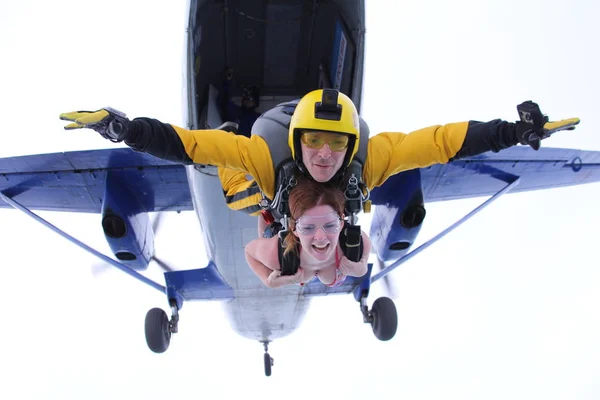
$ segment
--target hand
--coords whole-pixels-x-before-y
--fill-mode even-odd
[[[520,143],[531,146],[536,152],[540,147],[540,141],[561,130],[574,130],[576,125],[581,121],[577,118],[573,118],[557,121],[549,121],[548,117],[543,115],[538,105],[531,101],[527,101],[517,106],[521,121],[517,123],[516,129],[517,137]]]
[[[278,288],[284,286],[293,284],[300,283],[302,278],[303,274],[302,268],[299,267],[295,275],[288,275],[282,276],[280,270],[275,270],[271,273],[267,279],[267,286],[271,288]]]
[[[343,255],[340,261],[339,269],[343,274],[347,276],[360,277],[365,275],[368,270],[367,261],[366,259],[362,259],[356,262],[350,260]]]
[[[79,129],[84,128],[93,129],[105,138],[114,142],[121,142],[127,137],[129,121],[124,113],[108,107],[95,111],[77,111],[60,114],[59,119],[74,122],[63,127],[66,130]]]

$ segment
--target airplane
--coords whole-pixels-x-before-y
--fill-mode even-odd
[[[234,329],[243,336],[261,342],[264,348],[265,375],[270,376],[273,361],[268,351],[269,342],[294,332],[307,313],[311,298],[315,296],[352,293],[359,304],[363,319],[380,339],[391,339],[398,325],[394,302],[384,297],[376,300],[369,310],[367,303],[370,286],[419,253],[505,193],[595,182],[599,180],[600,152],[542,148],[537,153],[528,148],[515,147],[496,154],[489,153],[451,163],[398,174],[369,195],[374,207],[370,234],[377,260],[388,267],[374,275],[371,268],[366,277],[348,280],[340,287],[328,288],[316,282],[302,287],[293,286],[275,290],[264,287],[247,266],[243,251],[245,244],[256,237],[256,219],[230,210],[225,205],[215,168],[211,166],[181,166],[126,149],[116,149],[35,155],[0,159],[0,206],[16,208],[33,217],[33,210],[99,213],[102,217],[102,229],[116,260],[94,253],[102,259],[166,295],[171,317],[158,307],[149,311],[146,318],[146,340],[153,351],[165,351],[178,327],[179,313],[186,300],[223,300]],[[333,87],[349,95],[360,109],[361,105],[365,23],[363,1],[312,2],[297,0],[283,4],[273,1],[191,1],[185,70],[186,84],[185,124],[189,128],[217,127],[223,122],[217,111],[216,101],[223,68],[232,65],[237,81],[260,86],[262,110],[320,87]],[[202,229],[209,262],[204,269],[165,272],[164,286],[139,274],[154,260],[154,230],[148,213],[194,210]],[[489,200],[418,249],[411,250],[426,215],[425,205],[432,202],[490,195]],[[86,247],[74,238],[66,236],[78,245]],[[47,222],[37,217],[39,222],[48,226]]]

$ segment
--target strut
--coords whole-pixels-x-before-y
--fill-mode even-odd
[[[70,241],[84,250],[128,274],[138,280],[166,294],[166,288],[142,275],[136,271],[124,265],[101,253],[75,238],[36,214],[10,197],[1,192],[0,193],[0,197],[7,203],[16,209],[21,211],[52,230],[61,236]]]
[[[371,283],[375,282],[388,274],[399,266],[427,248],[449,233],[456,228],[469,219],[516,186],[520,182],[520,177],[515,177],[515,179],[506,186],[470,212],[453,224],[428,241],[398,260],[375,275],[371,279]]]

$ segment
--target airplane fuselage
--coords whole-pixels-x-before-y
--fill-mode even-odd
[[[318,6],[312,1],[299,0],[283,3],[266,0],[257,2],[212,2],[191,0],[184,73],[186,84],[184,97],[186,105],[184,117],[187,127],[192,129],[215,128],[223,122],[217,99],[223,81],[225,66],[235,71],[230,87],[231,100],[239,103],[239,96],[244,85],[254,85],[260,88],[260,105],[258,111],[265,111],[283,101],[299,97],[319,87],[333,87],[349,95],[359,108],[362,94],[362,66],[364,50],[364,0],[326,2]],[[215,168],[210,166],[187,166],[187,174],[195,210],[203,232],[208,258],[214,262],[225,281],[233,288],[235,298],[226,303],[227,313],[235,330],[245,337],[261,341],[268,341],[287,335],[297,327],[308,309],[309,299],[302,295],[303,289],[299,284],[270,290],[255,276],[245,260],[244,248],[247,243],[258,237],[257,218],[231,210],[226,206],[221,185]],[[295,22],[287,24],[269,23],[283,20]]]
[[[252,217],[242,213],[230,210],[225,204],[221,185],[216,173],[216,167],[201,167],[187,166],[187,173],[195,211],[201,226],[208,258],[216,264],[222,276],[233,289],[235,298],[225,303],[226,310],[234,329],[242,336],[260,341],[269,341],[289,334],[298,326],[306,312],[309,304],[309,299],[302,296],[302,288],[299,284],[276,289],[267,288],[255,275],[246,262],[244,252],[245,245],[258,237],[257,224],[257,217]]]

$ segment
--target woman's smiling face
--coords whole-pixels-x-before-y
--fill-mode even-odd
[[[325,261],[331,258],[335,254],[335,250],[338,242],[342,224],[340,217],[330,205],[320,205],[308,209],[301,217],[296,219],[294,234],[299,238],[302,248],[317,261]]]

